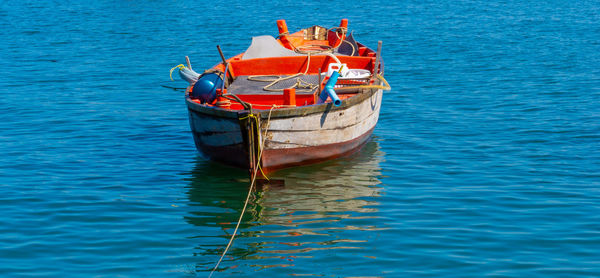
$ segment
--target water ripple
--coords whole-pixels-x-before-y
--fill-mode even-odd
[[[250,36],[276,35],[275,20],[283,15],[291,29],[313,25],[332,26],[347,17],[357,39],[372,47],[382,39],[386,78],[394,89],[385,93],[381,116],[372,141],[359,154],[318,165],[281,171],[272,178],[285,182],[265,184],[252,194],[248,213],[243,219],[239,235],[216,276],[449,277],[600,277],[600,79],[600,6],[592,1],[507,2],[431,1],[375,2],[304,2],[284,0],[274,5],[235,1],[211,5],[199,1],[56,3],[24,1],[5,3],[0,10],[0,69],[0,154],[0,277],[34,276],[126,276],[204,276],[213,267],[233,231],[245,199],[249,180],[246,173],[198,158],[190,133],[182,92],[160,87],[169,84],[168,70],[189,54],[195,69],[209,68],[220,59],[214,45],[220,44],[227,57],[247,49]],[[216,21],[217,13],[237,20]]]

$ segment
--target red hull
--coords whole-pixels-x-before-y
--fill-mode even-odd
[[[262,167],[264,172],[271,172],[279,169],[316,163],[352,154],[360,149],[368,140],[373,131],[373,128],[364,134],[354,139],[347,141],[338,143],[316,146],[296,148],[276,149],[264,149],[262,156]]]

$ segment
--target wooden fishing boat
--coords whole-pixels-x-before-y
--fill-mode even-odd
[[[380,56],[381,41],[377,52],[355,41],[352,34],[347,29],[348,21],[343,19],[339,27],[329,28],[315,26],[290,34],[284,20],[277,20],[279,32],[278,38],[267,36],[254,37],[250,46],[246,51],[226,60],[218,46],[223,61],[201,74],[194,73],[188,60],[187,66],[179,65],[179,74],[190,83],[186,95],[190,126],[197,149],[211,159],[226,164],[247,169],[254,173],[264,175],[277,169],[319,162],[350,154],[360,149],[369,138],[378,120],[382,99],[382,90],[390,89],[383,77],[383,62]]]

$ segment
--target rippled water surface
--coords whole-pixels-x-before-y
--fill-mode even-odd
[[[252,36],[277,33],[275,21],[285,17],[291,30],[316,24],[332,26],[347,17],[357,39],[373,48],[382,39],[387,78],[394,88],[385,95],[380,121],[370,142],[356,155],[313,166],[284,170],[274,175],[286,183],[265,185],[254,193],[234,245],[214,276],[435,277],[599,277],[600,267],[600,4],[596,1],[503,1],[499,3],[467,1],[339,2],[281,1],[277,2],[133,1],[48,2],[18,1],[0,3],[0,219],[0,276],[33,276],[66,277],[176,277],[207,276],[227,243],[244,202],[249,182],[245,172],[205,160],[195,151],[182,92],[160,86],[183,87],[185,83],[169,81],[168,70],[189,55],[197,71],[220,61],[215,45],[220,44],[227,57],[245,50]]]

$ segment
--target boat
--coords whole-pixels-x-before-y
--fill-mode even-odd
[[[383,77],[384,66],[381,57],[381,40],[376,51],[356,41],[352,32],[348,32],[348,19],[342,19],[339,26],[328,28],[316,25],[290,34],[285,20],[277,20],[278,38],[269,35],[254,37],[247,51],[226,59],[218,45],[221,61],[200,74],[194,71],[186,55],[187,66],[182,64],[170,70],[178,68],[180,77],[189,82],[185,98],[189,116],[189,123],[197,149],[210,159],[224,164],[250,170],[250,174],[264,176],[279,169],[316,163],[352,154],[360,149],[369,139],[378,121],[382,100],[383,90],[389,90],[389,86]]]

